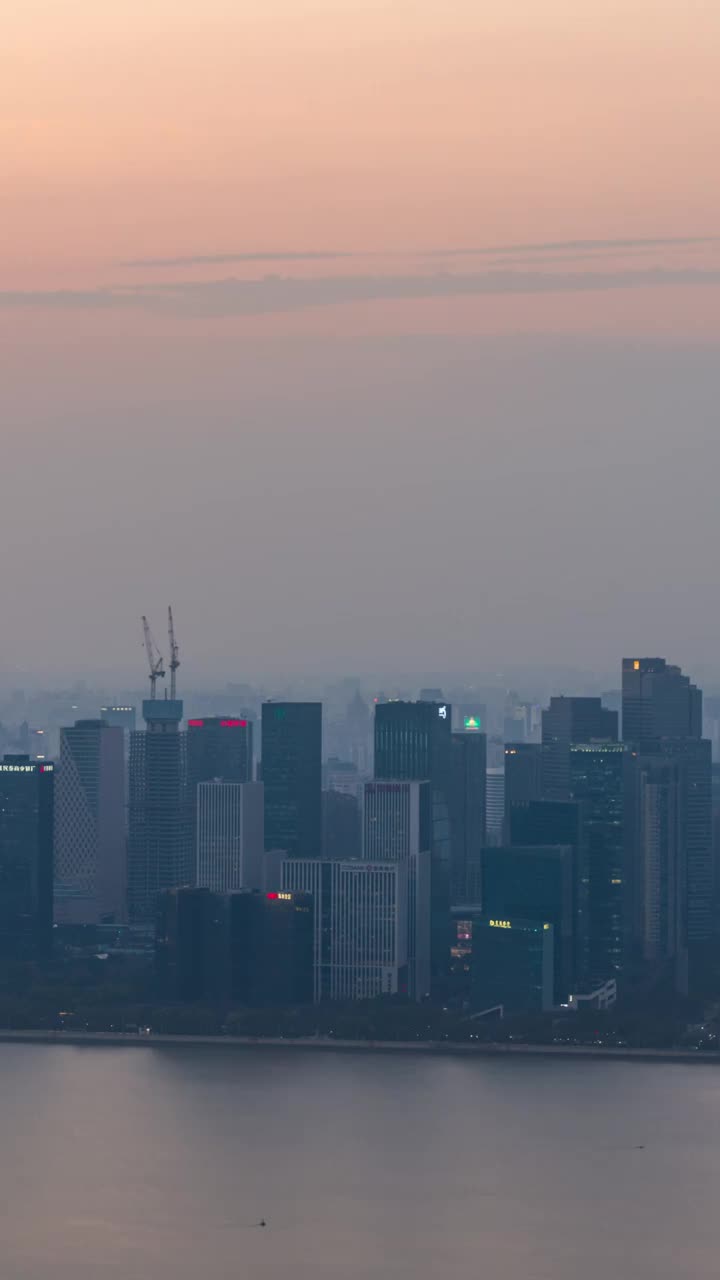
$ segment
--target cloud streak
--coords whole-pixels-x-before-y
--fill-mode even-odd
[[[24,291],[0,291],[0,309],[48,308],[55,310],[107,310],[132,308],[190,316],[255,316],[295,312],[306,309],[390,301],[489,296],[560,294],[681,286],[717,286],[720,282],[720,269],[670,268],[650,268],[609,271],[544,271],[496,269],[472,273],[439,272],[420,274],[365,274],[300,278],[285,276],[266,276],[260,279],[227,278],[222,280],[182,281],[160,284],[146,283],[128,287],[107,287],[94,290]]]
[[[543,254],[592,253],[654,248],[698,246],[720,242],[719,236],[692,236],[688,237],[652,237],[550,241],[475,247],[424,248],[414,251],[390,249],[372,252],[337,250],[332,249],[307,251],[303,250],[227,252],[170,257],[151,257],[125,261],[120,265],[130,268],[170,268],[264,262],[300,262],[327,261],[347,259],[416,258],[491,256],[520,253]]]

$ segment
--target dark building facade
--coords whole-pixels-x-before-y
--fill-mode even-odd
[[[702,693],[679,668],[660,658],[638,658],[622,660],[622,727],[623,739],[626,743],[637,744],[661,738],[689,738],[700,739],[702,735]]]
[[[232,1003],[254,1007],[288,1006],[313,1003],[314,973],[314,920],[312,895],[305,893],[279,892],[259,895],[239,893],[230,895],[226,905],[228,916],[229,996]]]
[[[505,1013],[542,1012],[552,1008],[554,1000],[554,955],[553,926],[549,921],[527,920],[514,917],[485,917],[472,922],[471,995],[472,1007],[478,1010],[489,1009],[502,1004]]]
[[[487,744],[485,733],[464,731],[451,734],[451,783],[449,808],[451,855],[451,896],[453,902],[465,901],[467,896],[468,865],[485,844],[486,828]]]
[[[505,832],[506,840],[510,840],[511,813],[514,808],[527,806],[530,802],[542,800],[542,747],[539,743],[507,742],[504,751],[504,784]]]
[[[332,790],[323,790],[322,795],[322,857],[327,860],[352,860],[360,858],[362,845],[360,804],[356,796]]]
[[[165,998],[172,1000],[264,1007],[311,1003],[313,998],[313,922],[312,899],[309,894],[281,893],[261,894],[245,892],[218,894],[206,889],[191,888],[166,891],[160,894],[156,930],[156,970],[159,986]]]
[[[267,850],[283,849],[289,857],[316,858],[320,856],[322,845],[322,776],[321,765],[322,743],[322,707],[320,703],[270,702],[262,705],[262,778],[265,790],[265,846]]]
[[[573,800],[580,804],[580,817],[587,870],[587,906],[588,974],[591,980],[603,980],[622,970],[625,944],[624,914],[625,910],[625,860],[624,803],[627,755],[621,743],[596,744],[574,744],[571,749],[571,789]]]
[[[211,717],[187,719],[187,744],[188,778],[192,795],[199,783],[216,779],[234,782],[248,782],[253,780],[253,724],[249,719],[230,716]]]
[[[53,849],[55,769],[53,763],[35,762],[25,755],[5,755],[0,762],[0,954],[9,957],[28,958],[47,954],[51,948],[53,916]]]
[[[130,922],[150,923],[155,919],[159,893],[165,890],[191,885],[193,881],[193,860],[191,814],[188,796],[186,734],[180,731],[183,709],[181,700],[146,700],[142,707],[147,729],[130,734],[128,865],[128,901]]]
[[[638,763],[656,755],[678,766],[681,792],[678,808],[680,816],[678,882],[683,886],[685,931],[689,947],[706,942],[713,934],[713,908],[715,895],[712,828],[712,750],[710,742],[702,738],[702,693],[679,668],[657,658],[623,659],[623,735]],[[633,919],[638,920],[638,902],[644,874],[643,864],[649,839],[643,834],[642,815],[631,811],[628,817],[628,829],[634,842],[629,851]],[[629,804],[638,802],[640,791],[637,784],[629,792]]]
[[[587,743],[618,740],[618,713],[604,708],[599,697],[551,697],[549,707],[542,712],[543,790],[545,799],[562,801],[570,798],[570,748],[573,743]]]
[[[434,701],[394,701],[377,704],[375,711],[375,778],[379,780],[430,781],[431,790],[432,826],[431,861],[431,972],[434,979],[448,972],[451,934],[450,927],[452,846],[452,706]]]
[[[586,978],[588,967],[588,917],[589,871],[586,835],[583,819],[583,806],[577,801],[556,801],[545,800],[532,802],[511,812],[510,845],[555,845],[570,846],[572,850],[572,862],[574,954],[575,983]]]
[[[553,927],[554,971],[554,998],[556,1003],[565,1002],[576,984],[578,975],[575,957],[578,950],[576,913],[574,907],[574,851],[571,845],[486,847],[482,853],[483,915],[488,920],[511,920],[516,917],[539,924],[550,923]]]

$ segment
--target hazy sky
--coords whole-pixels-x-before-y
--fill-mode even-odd
[[[188,669],[246,679],[271,671],[452,668],[538,660],[608,668],[630,651],[663,652],[686,665],[715,663],[720,617],[717,579],[720,369],[720,5],[709,0],[262,0],[24,0],[4,14],[0,110],[0,410],[3,433],[2,509],[3,671],[142,671],[137,619],[174,603]]]

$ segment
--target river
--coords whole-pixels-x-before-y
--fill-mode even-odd
[[[631,1062],[303,1052],[296,1049],[132,1048],[2,1044],[0,1048],[0,1255],[3,1280],[366,1280],[677,1280],[716,1280],[720,1254],[720,1072],[715,1065]]]

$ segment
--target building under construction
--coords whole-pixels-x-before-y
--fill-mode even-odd
[[[179,660],[171,610],[169,609],[170,697],[157,697],[157,681],[165,676],[164,662],[144,617],[143,622],[145,645],[149,663],[151,696],[143,702],[143,717],[147,728],[130,734],[128,864],[128,903],[130,920],[135,923],[152,922],[155,917],[159,892],[192,883],[192,842],[187,763],[187,735],[180,730],[184,704],[177,698],[176,677]]]

